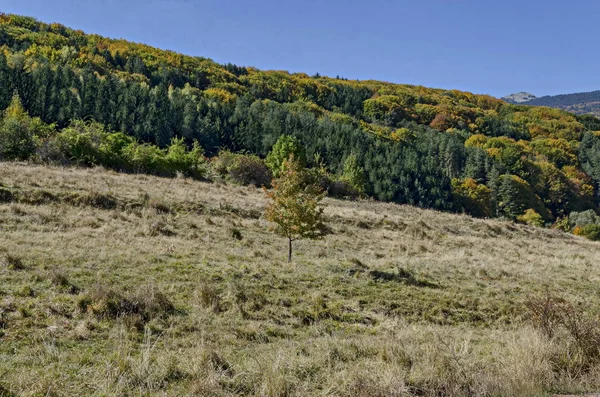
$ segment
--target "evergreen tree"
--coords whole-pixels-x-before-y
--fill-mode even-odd
[[[2,51],[0,51],[0,110],[4,109],[10,104],[11,96],[10,96],[14,89],[12,82],[11,75],[11,71],[8,65],[6,57]]]

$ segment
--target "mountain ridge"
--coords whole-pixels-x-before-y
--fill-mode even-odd
[[[596,116],[600,116],[600,90],[583,92],[567,94],[549,95],[538,97],[529,98],[525,96],[519,95],[524,93],[513,94],[500,98],[510,103],[532,106],[545,106],[565,110],[579,115],[588,114]]]

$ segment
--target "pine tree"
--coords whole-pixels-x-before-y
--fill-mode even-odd
[[[4,109],[9,105],[11,98],[11,94],[14,88],[12,82],[11,75],[11,71],[8,65],[6,57],[2,51],[0,51],[0,110]]]

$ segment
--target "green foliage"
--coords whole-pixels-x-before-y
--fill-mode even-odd
[[[182,139],[173,138],[170,146],[165,151],[154,145],[141,143],[120,132],[115,133],[107,132],[102,124],[95,122],[74,121],[71,125],[56,135],[54,142],[56,149],[54,160],[59,160],[64,157],[70,162],[87,166],[101,165],[106,167],[128,172],[148,173],[166,176],[174,176],[179,173],[197,178],[204,178],[206,174],[205,160],[202,149],[196,141],[189,150]]]
[[[532,188],[525,180],[513,175],[501,175],[498,191],[498,205],[500,214],[505,216],[511,219],[515,219],[524,213],[526,209],[532,209],[543,216],[542,217],[547,220],[550,216],[539,198],[535,194]]]
[[[344,162],[343,179],[349,183],[359,194],[363,194],[365,192],[366,184],[366,179],[364,169],[360,164],[357,157],[353,154],[349,155]]]
[[[266,163],[275,177],[279,177],[280,173],[285,171],[285,166],[291,155],[301,166],[306,166],[306,155],[303,147],[298,138],[287,135],[281,135],[266,158]]]
[[[1,15],[0,20],[0,109],[8,107],[12,92],[17,92],[22,101],[11,105],[0,126],[0,156],[4,159],[32,159],[63,164],[99,165],[128,172],[146,172],[168,176],[183,174],[198,178],[207,177],[204,156],[214,156],[222,150],[249,153],[249,157],[231,157],[236,165],[227,165],[220,174],[237,183],[266,185],[268,175],[260,161],[262,157],[276,178],[291,153],[301,163],[321,152],[323,166],[333,173],[320,175],[330,195],[342,197],[360,193],[382,200],[444,210],[460,210],[488,217],[488,207],[468,202],[474,194],[451,184],[452,179],[472,179],[491,190],[491,211],[494,216],[497,201],[500,214],[515,219],[530,207],[547,220],[576,211],[598,208],[600,179],[600,138],[593,131],[600,130],[598,118],[573,115],[562,110],[514,105],[491,97],[463,92],[370,81],[354,81],[218,64],[208,59],[187,56],[121,40],[114,40],[14,15]],[[516,176],[526,183],[500,189],[502,174]],[[227,160],[222,155],[213,168]]]
[[[592,224],[600,224],[600,216],[593,210],[587,210],[580,212],[571,212],[568,217],[570,225],[573,227],[577,226],[581,227]]]
[[[593,178],[596,183],[600,184],[600,135],[589,132],[584,135],[579,148],[579,159],[583,169],[589,176]]]
[[[587,224],[581,228],[581,230],[580,234],[590,240],[595,241],[600,241],[600,224]]]
[[[543,227],[544,225],[544,220],[542,216],[534,210],[530,208],[525,211],[525,213],[517,217],[518,221],[532,226]]]
[[[16,93],[13,97],[9,106],[4,112],[4,116],[0,125],[0,159],[9,160],[27,160],[35,153],[36,145],[36,136],[44,136],[52,127],[46,126],[37,118],[31,118],[27,113],[23,107],[19,96]]]
[[[164,160],[169,173],[173,173],[180,172],[186,175],[198,178],[204,178],[206,173],[205,165],[205,161],[202,148],[197,141],[193,142],[191,149],[188,150],[183,139],[172,138],[171,144],[168,148],[164,157]]]
[[[238,154],[227,151],[221,151],[217,157],[212,160],[211,164],[214,171],[221,176],[235,183],[243,185],[254,185],[257,187],[270,187],[271,179],[272,175],[270,170],[266,165],[264,161],[257,156],[244,154]]]

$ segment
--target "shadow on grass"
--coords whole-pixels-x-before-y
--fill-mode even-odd
[[[412,286],[420,287],[435,288],[439,288],[439,285],[428,281],[419,279],[414,276],[411,272],[401,267],[399,267],[397,272],[384,271],[378,270],[373,270],[369,271],[369,275],[376,281],[385,282],[397,282]]]

